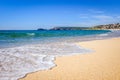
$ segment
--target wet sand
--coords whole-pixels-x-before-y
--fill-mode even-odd
[[[100,40],[84,42],[77,43],[83,47],[91,49],[95,50],[94,51],[94,52],[86,54],[81,54],[69,56],[57,57],[55,61],[55,62],[57,66],[53,68],[50,70],[39,71],[31,73],[25,76],[24,78],[20,79],[21,80],[120,80],[120,38],[116,38],[114,39]]]

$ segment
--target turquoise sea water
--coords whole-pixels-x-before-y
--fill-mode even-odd
[[[11,30],[7,31],[0,31],[0,80],[18,80],[18,79],[23,77],[28,73],[34,72],[40,70],[44,70],[49,69],[57,65],[54,62],[56,56],[61,56],[78,54],[82,54],[89,53],[93,52],[93,50],[81,47],[80,45],[76,44],[76,42],[92,40],[101,39],[111,38],[116,37],[120,37],[120,31],[118,30],[114,31],[104,30],[88,30],[62,31],[44,31],[26,30]],[[102,43],[101,46],[102,48]]]
[[[58,31],[54,31],[50,30],[52,31],[47,30],[45,31],[29,30],[0,30],[0,45],[1,49],[3,47],[13,46],[16,45],[20,45],[34,43],[46,41],[48,42],[49,41],[55,41],[53,42],[58,41],[56,40],[63,38],[61,39],[66,39],[70,37],[75,37],[73,38],[77,37],[86,36],[93,35],[102,34],[110,32],[109,30],[74,30]]]

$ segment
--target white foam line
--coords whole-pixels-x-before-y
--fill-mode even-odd
[[[0,66],[0,80],[17,80],[19,78],[23,77],[28,73],[34,72],[40,70],[44,70],[49,69],[55,66],[56,64],[54,63],[55,57],[56,56],[67,55],[71,55],[72,53],[72,55],[76,53],[84,53],[89,51],[81,47],[76,46],[78,45],[68,43],[64,42],[66,43],[53,43],[41,45],[42,44],[33,45],[29,45],[18,47],[10,48],[6,48],[0,49],[0,64],[3,66]]]

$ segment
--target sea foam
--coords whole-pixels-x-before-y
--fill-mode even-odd
[[[34,36],[36,34],[34,33],[27,33],[28,36]]]
[[[83,48],[76,44],[76,42],[83,41],[93,40],[102,39],[118,37],[120,37],[120,32],[119,30],[117,31],[113,31],[107,34],[102,34],[102,36],[98,35],[89,36],[81,37],[75,37],[69,38],[67,37],[63,39],[60,39],[53,41],[44,42],[36,44],[31,44],[17,47],[3,48],[0,49],[0,80],[16,80],[23,77],[28,73],[34,72],[40,70],[44,70],[52,68],[57,65],[54,62],[56,56],[70,55],[77,54],[93,52],[92,50]]]
[[[16,79],[24,77],[27,73],[29,73],[34,72],[40,70],[44,70],[49,69],[55,66],[54,60],[56,56],[71,55],[69,54],[84,53],[89,52],[92,50],[81,48],[83,47],[78,47],[78,45],[74,44],[70,44],[63,42],[65,43],[57,43],[59,42],[55,43],[43,44],[29,45],[23,46],[10,48],[6,48],[0,49],[0,57],[1,55],[0,62],[0,80],[18,80]]]

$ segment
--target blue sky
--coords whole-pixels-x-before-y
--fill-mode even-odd
[[[49,28],[57,26],[78,26],[85,27],[97,25],[102,24],[115,23],[120,22],[120,9],[119,11],[120,5],[120,1],[118,0],[0,0],[0,30],[16,30],[23,29],[21,30],[27,29],[31,30],[39,28]]]

